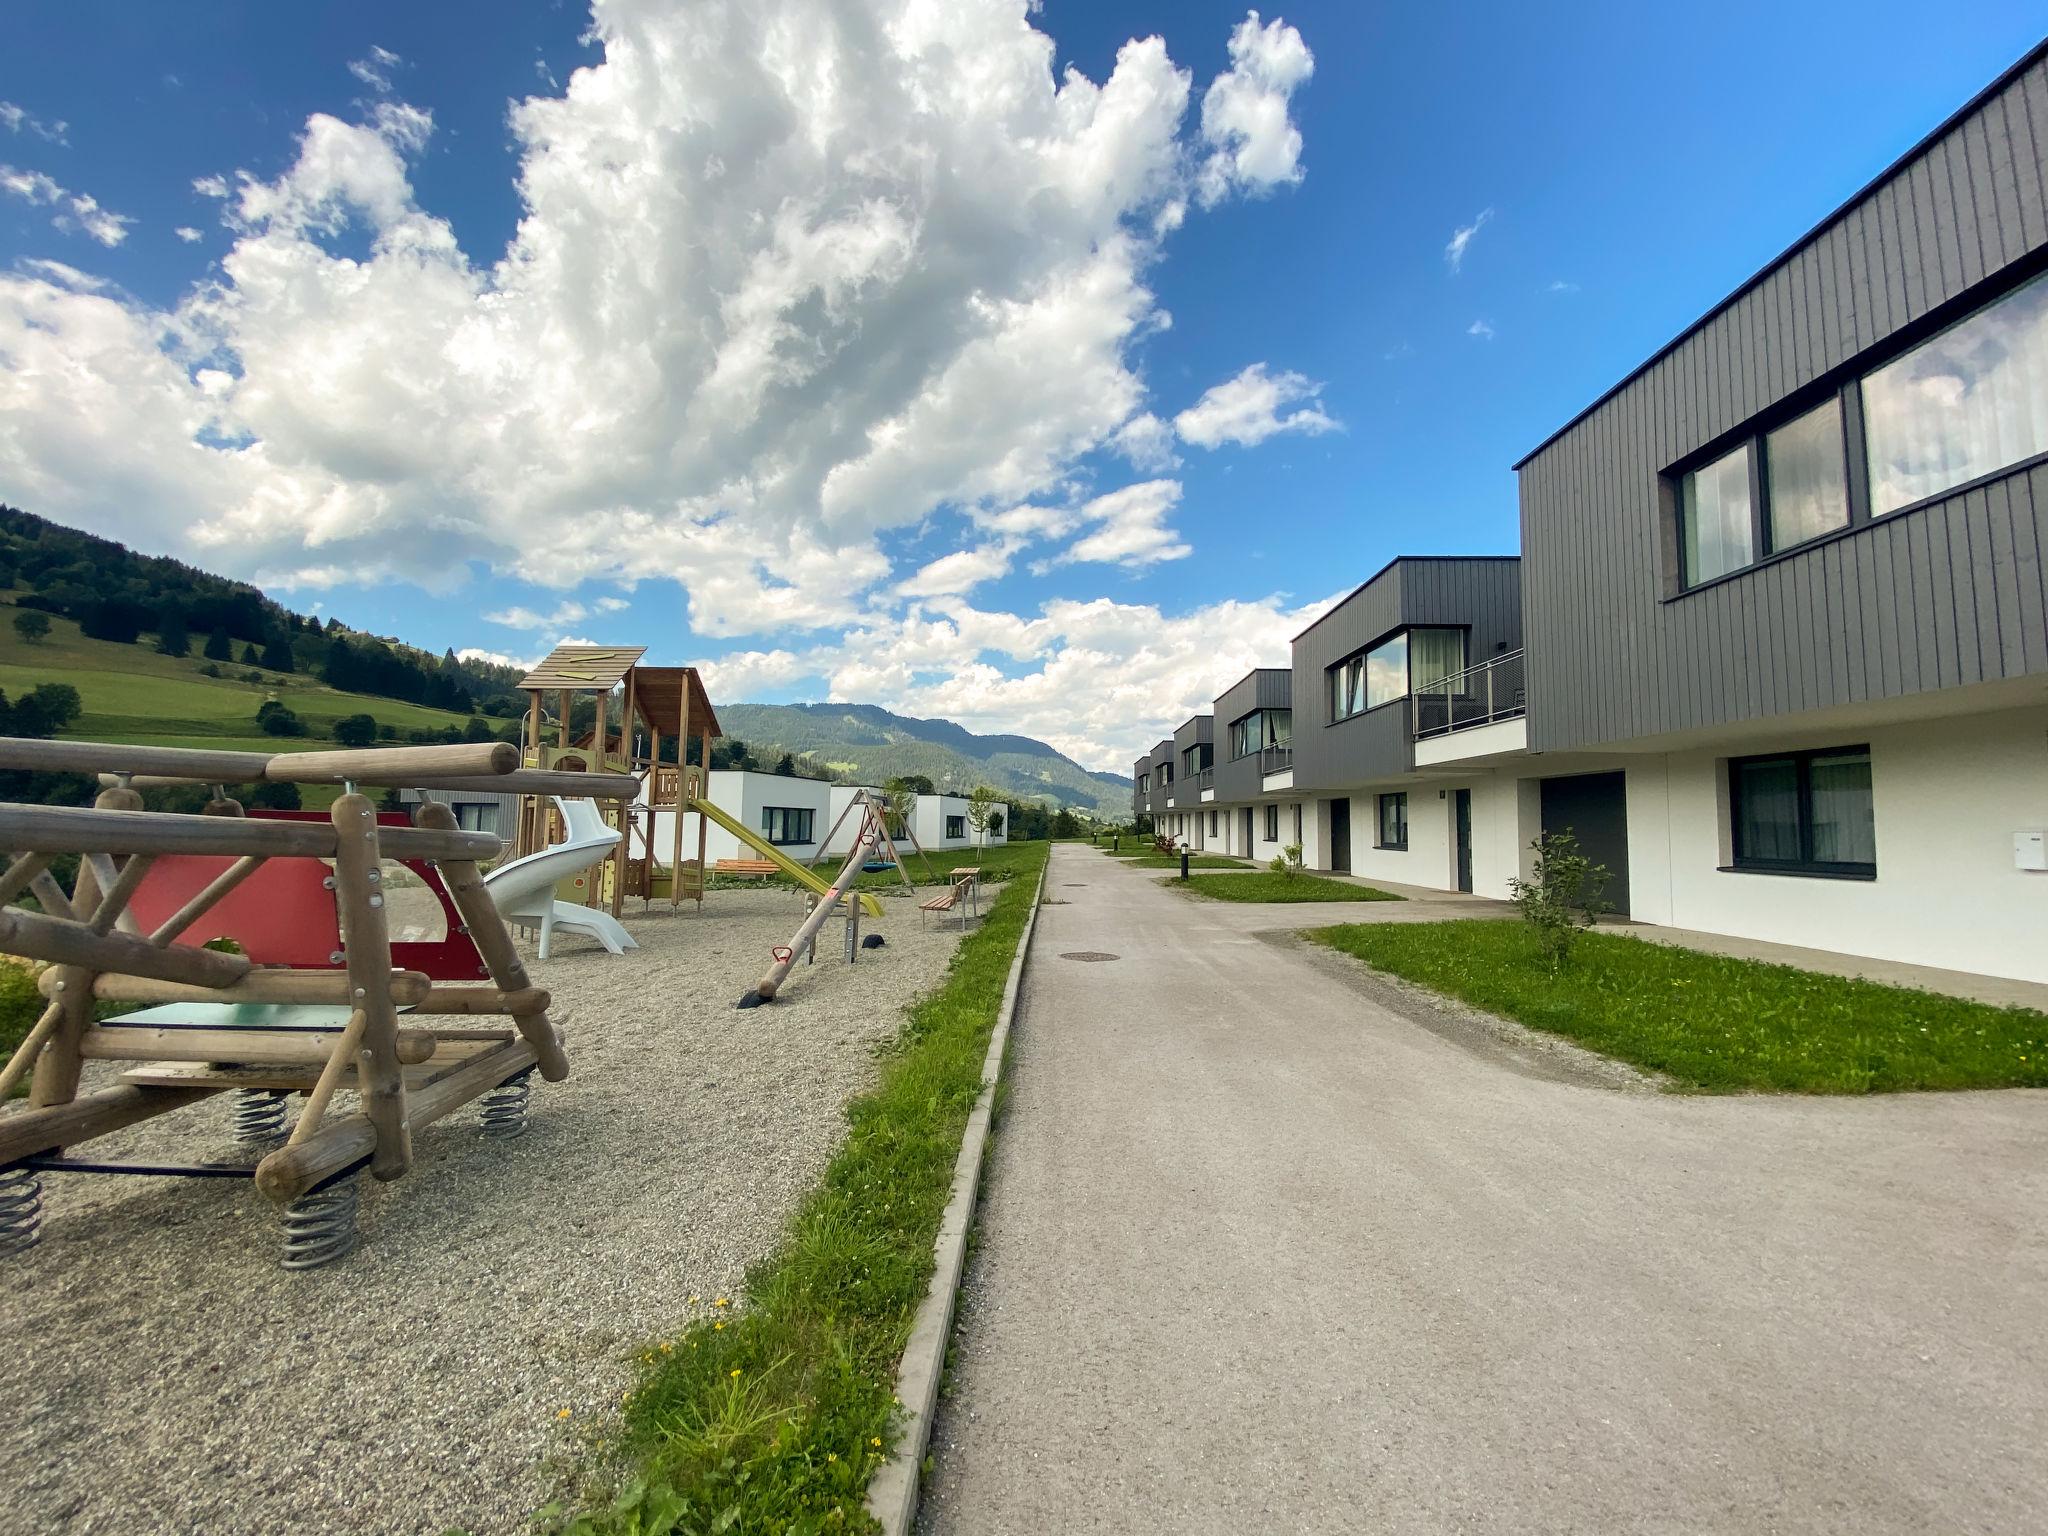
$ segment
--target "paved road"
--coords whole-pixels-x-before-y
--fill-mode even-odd
[[[1248,931],[1241,909],[1187,900],[1087,849],[1058,846],[1032,957],[977,1256],[963,1302],[954,1394],[941,1414],[921,1528],[938,1536],[1110,1532],[2033,1532],[2048,1520],[2048,1092],[1905,1096],[1863,1101],[1670,1097],[1581,1072],[1569,1055],[1504,1047],[1339,962]],[[1061,959],[1069,951],[1113,951],[1113,963]]]

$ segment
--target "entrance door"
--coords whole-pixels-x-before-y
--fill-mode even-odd
[[[1625,785],[1625,774],[1612,772],[1541,780],[1541,824],[1545,835],[1569,829],[1575,836],[1581,853],[1594,863],[1606,866],[1609,875],[1603,894],[1615,914],[1625,916],[1630,911]]]
[[[1457,864],[1456,868],[1457,890],[1470,894],[1474,890],[1473,879],[1471,805],[1471,790],[1458,788],[1454,793],[1454,806]]]
[[[1348,874],[1351,868],[1350,855],[1350,800],[1346,797],[1325,802],[1330,824],[1330,848],[1331,870]]]

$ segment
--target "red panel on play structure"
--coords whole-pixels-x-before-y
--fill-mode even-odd
[[[329,860],[277,857],[266,862],[190,927],[176,942],[195,947],[223,934],[234,939],[256,964],[325,969],[340,969],[341,942]],[[473,981],[489,974],[436,870],[425,861],[386,861],[384,885],[393,964],[444,981]],[[154,930],[235,861],[227,856],[173,855],[157,858],[133,896],[129,907],[143,931]],[[253,811],[250,818],[326,822],[330,819],[320,812]],[[402,814],[379,813],[379,826],[407,826]]]

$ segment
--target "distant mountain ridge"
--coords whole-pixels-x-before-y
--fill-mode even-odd
[[[727,736],[745,741],[759,756],[771,748],[808,756],[844,775],[871,782],[917,773],[964,793],[982,783],[1019,798],[1035,798],[1104,816],[1129,816],[1131,788],[1127,777],[1087,770],[1045,742],[1015,734],[978,735],[949,720],[908,718],[874,705],[830,703],[775,704],[719,704],[718,717]]]

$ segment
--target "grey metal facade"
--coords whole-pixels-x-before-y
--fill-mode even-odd
[[[1133,818],[1149,814],[1149,775],[1151,768],[1151,758],[1149,754],[1134,761],[1132,776],[1133,802]],[[1145,781],[1144,788],[1140,788],[1141,781]]]
[[[1400,557],[1294,639],[1292,669],[1294,786],[1297,791],[1330,788],[1407,773],[1413,763],[1407,699],[1398,700],[1342,721],[1331,722],[1327,681],[1328,668],[1410,626],[1464,628],[1467,666],[1474,666],[1522,645],[1522,587],[1518,557],[1494,557]]]
[[[1213,746],[1213,715],[1196,715],[1178,727],[1172,741],[1174,769],[1171,803],[1176,810],[1194,809],[1201,804],[1201,790],[1207,786],[1186,765],[1186,754],[1190,748],[1200,745]]]
[[[1292,709],[1292,672],[1284,668],[1258,668],[1249,673],[1216,698],[1213,715],[1216,734],[1215,794],[1217,803],[1242,802],[1260,798],[1263,776],[1258,752],[1242,758],[1233,758],[1232,726],[1249,713],[1260,710]]]
[[[1169,738],[1156,743],[1150,755],[1152,767],[1152,789],[1147,799],[1147,813],[1155,816],[1164,813],[1170,806],[1171,783],[1162,783],[1159,770],[1162,764],[1170,767],[1174,761],[1174,742]]]
[[[2048,674],[2048,604],[2042,553],[2048,546],[2048,463],[2033,460],[1929,502],[1839,532],[1688,592],[1678,592],[1669,471],[1831,391],[2048,265],[2048,45],[2042,45],[1765,271],[1518,464],[1528,624],[1529,747],[1538,752],[1597,746],[1987,681]]]

